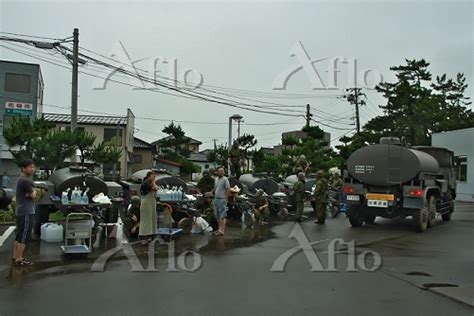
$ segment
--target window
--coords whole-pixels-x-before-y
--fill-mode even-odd
[[[114,181],[119,178],[120,174],[121,166],[120,162],[117,162],[116,165],[115,178],[114,175],[114,171],[113,173],[114,165],[115,164],[104,164],[103,167],[103,176],[105,181]]]
[[[139,164],[143,163],[142,162],[142,155],[136,154],[134,156],[134,163]]]
[[[455,157],[456,165],[456,177],[457,181],[464,182],[468,181],[467,180],[467,156],[457,156]]]
[[[120,128],[105,128],[104,131],[104,141],[105,143],[109,143],[118,146],[122,146],[122,129]],[[117,136],[118,134],[118,138]]]
[[[6,73],[5,80],[5,91],[23,93],[30,93],[31,87],[31,76],[29,75],[20,74],[12,73]]]

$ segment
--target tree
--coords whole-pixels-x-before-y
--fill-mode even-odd
[[[211,162],[213,162],[220,166],[227,166],[228,156],[228,148],[226,144],[219,144],[221,145],[217,145],[215,149],[210,151],[207,155],[207,160]]]
[[[9,150],[17,162],[23,159],[35,159],[35,148],[33,147],[33,143],[37,143],[37,140],[44,139],[50,130],[54,128],[54,124],[46,121],[42,118],[41,119],[33,120],[28,117],[13,117],[8,128],[4,128],[4,137],[7,144],[10,148]]]
[[[253,151],[250,150],[257,145],[257,140],[254,135],[246,134],[241,135],[237,140],[238,144],[239,142],[241,154],[246,160],[247,170],[248,173],[250,169],[250,160],[253,156]]]
[[[64,161],[69,157],[75,154],[76,150],[75,142],[72,133],[69,131],[51,131],[42,139],[34,139],[31,144],[34,152],[33,158],[36,164],[42,169],[46,170],[48,173],[64,166]]]
[[[85,164],[85,160],[92,160],[92,155],[94,147],[94,144],[96,140],[96,136],[90,133],[80,131],[76,130],[73,134],[73,138],[76,145],[77,150],[78,149],[80,153],[80,159],[82,168]]]
[[[190,152],[186,145],[188,144],[190,140],[189,137],[185,136],[185,132],[183,130],[180,125],[177,125],[172,122],[161,131],[169,136],[164,139],[160,140],[159,146],[162,150],[163,155],[171,153],[177,153],[180,157],[184,157],[186,158],[190,156]]]
[[[99,164],[110,164],[117,163],[121,156],[122,152],[122,148],[112,145],[103,143],[93,147],[90,151],[90,159]]]
[[[415,145],[430,145],[432,133],[474,126],[474,116],[471,110],[466,109],[465,105],[470,104],[464,94],[467,85],[463,74],[458,74],[455,80],[447,79],[445,74],[436,78],[436,83],[431,83],[432,76],[428,69],[429,63],[423,59],[419,60],[407,60],[405,65],[389,68],[396,73],[397,81],[392,83],[385,82],[377,86],[376,90],[382,94],[387,100],[387,104],[380,107],[384,110],[384,114],[369,121],[364,127],[364,131],[361,136],[370,143],[376,143],[381,136],[392,136],[405,137],[408,143]]]

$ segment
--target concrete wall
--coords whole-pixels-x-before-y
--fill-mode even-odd
[[[433,134],[432,137],[432,145],[436,147],[443,147],[453,151],[455,156],[467,156],[467,181],[463,182],[459,181],[457,183],[457,200],[464,201],[474,202],[474,128],[453,131]]]
[[[153,166],[153,156],[151,148],[149,149],[134,148],[134,155],[140,155],[142,160],[142,162],[140,163],[136,163],[131,165],[131,170],[132,174],[136,172],[137,171],[144,169],[151,169]]]
[[[128,134],[126,126],[120,126],[119,128],[122,132],[122,154],[120,160],[120,176],[125,179],[131,174],[127,165],[128,161],[127,148],[124,146],[125,140],[123,136]],[[78,124],[78,127],[83,128],[85,132],[92,134],[96,137],[95,145],[100,144],[104,141],[104,128],[113,129],[117,129],[117,127],[117,126],[92,125],[84,125]],[[57,128],[65,129],[71,125],[69,124],[56,124]]]

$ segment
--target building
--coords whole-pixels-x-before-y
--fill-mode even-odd
[[[134,163],[133,149],[134,150],[134,124],[135,116],[129,108],[126,116],[108,116],[86,115],[78,115],[78,120],[77,129],[91,134],[96,136],[96,145],[103,143],[115,144],[122,147],[122,155],[116,167],[116,172],[115,179],[119,176],[124,179],[128,178],[132,173],[132,166]],[[57,128],[62,129],[70,129],[71,119],[71,114],[44,113],[44,120],[55,123]],[[101,166],[104,179],[109,180],[113,180],[114,176],[113,172],[114,168],[114,164]]]
[[[3,136],[3,130],[8,127],[12,118],[16,116],[26,116],[35,119],[41,117],[43,110],[43,101],[44,83],[40,66],[36,64],[0,60],[0,173],[7,172],[7,175],[14,180],[19,174],[19,170],[16,165]]]
[[[131,166],[132,170],[131,172],[134,173],[137,171],[145,169],[151,169],[153,166],[153,146],[149,143],[142,140],[134,136],[133,157],[133,161]]]
[[[307,133],[303,131],[299,130],[295,131],[291,131],[282,133],[282,141],[287,138],[292,138],[297,140],[301,140],[307,137]],[[282,152],[285,147],[284,145],[278,145],[273,147],[273,154],[278,156],[282,154]],[[323,137],[325,142],[330,143],[331,134],[326,132],[324,132],[324,137]]]
[[[201,173],[205,170],[209,170],[211,168],[215,169],[217,166],[217,164],[213,162],[209,162],[207,158],[207,154],[209,151],[207,150],[202,152],[196,153],[191,153],[189,159],[192,162],[196,165],[200,167],[200,171],[198,173],[203,174]]]
[[[188,142],[182,145],[181,148],[186,149],[191,153],[199,153],[199,148],[201,144],[203,143],[198,140],[194,139],[190,137],[187,137],[188,141]],[[174,138],[175,137],[171,135],[166,137],[165,137],[156,141],[152,142],[152,144],[154,147],[155,152],[159,155],[163,153],[162,148],[160,148],[160,143]]]
[[[432,134],[432,146],[446,148],[454,152],[456,166],[457,190],[457,200],[462,201],[474,202],[474,128],[467,128],[469,129],[464,129]]]
[[[181,169],[182,165],[180,163],[173,161],[162,159],[156,159],[155,162],[155,168],[153,169],[162,170],[166,170],[169,172],[176,174],[180,174]]]

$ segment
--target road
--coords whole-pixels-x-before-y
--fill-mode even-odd
[[[377,219],[375,225],[352,229],[345,216],[327,220],[324,226],[308,221],[295,228],[295,222],[281,222],[268,228],[241,231],[240,227],[232,227],[227,237],[189,236],[176,241],[177,254],[185,250],[198,250],[197,256],[187,255],[186,266],[177,262],[175,272],[167,272],[166,246],[159,246],[156,262],[157,271],[133,272],[131,263],[120,253],[106,265],[104,272],[91,272],[91,267],[99,252],[87,259],[65,260],[61,258],[58,245],[38,244],[30,246],[30,257],[37,260],[35,267],[27,270],[11,268],[9,262],[11,242],[0,249],[0,315],[148,315],[160,313],[175,315],[286,315],[290,314],[357,315],[472,315],[474,302],[474,253],[473,248],[474,208],[473,204],[457,204],[451,222],[443,222],[439,219],[434,227],[423,233],[413,232],[410,219],[395,221]],[[305,240],[313,242],[328,240],[314,245],[314,252],[325,270],[332,256],[328,243],[335,238],[341,238],[346,242],[355,241],[356,272],[348,272],[350,257],[347,244],[338,245],[335,264],[336,271],[311,271],[312,265],[302,250],[290,258],[283,272],[271,271],[275,261],[283,254]],[[374,256],[367,256],[360,267],[357,260],[366,250],[380,255],[382,265],[374,272],[364,271],[373,268]],[[147,249],[135,244],[136,255],[146,269],[148,260]],[[187,272],[181,268],[191,269],[198,255],[202,263],[197,271]],[[294,238],[289,238],[290,234],[297,235],[299,242]]]

